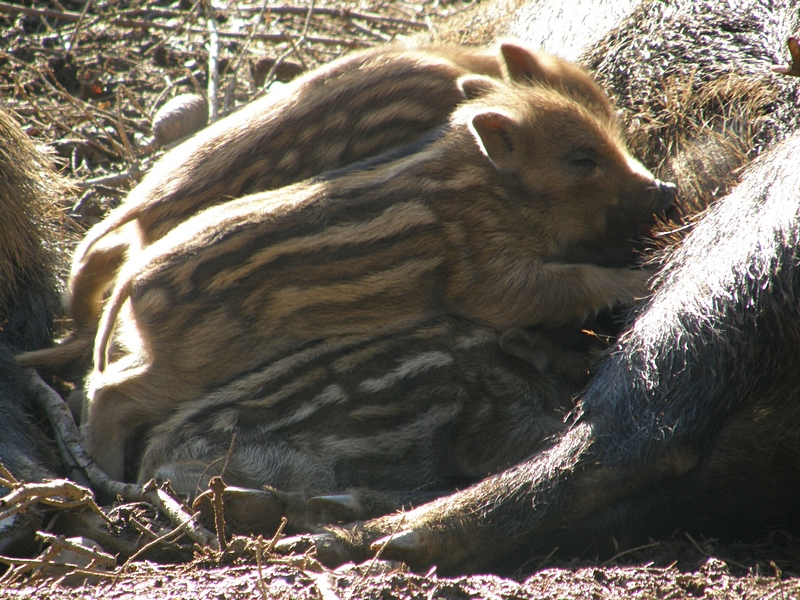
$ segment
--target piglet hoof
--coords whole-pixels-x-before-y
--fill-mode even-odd
[[[328,517],[329,522],[350,522],[358,519],[359,513],[361,509],[361,505],[353,495],[349,494],[341,495],[328,495],[309,498],[309,506]]]
[[[332,536],[329,534],[303,534],[301,535],[283,537],[276,542],[274,549],[276,553],[288,555],[291,554],[304,554],[311,549],[316,547],[316,540]]]
[[[395,560],[399,560],[411,564],[418,564],[427,563],[430,552],[430,541],[417,530],[405,530],[392,535],[387,536],[377,540],[370,545],[370,549],[376,553],[380,553],[383,557]]]
[[[351,562],[362,562],[369,557],[362,549],[350,543],[346,538],[330,532],[315,534],[304,534],[282,538],[275,544],[274,551],[279,554],[291,555],[312,553],[316,555],[317,560],[327,567],[332,568]]]
[[[773,71],[781,74],[800,77],[800,43],[797,38],[791,36],[788,40],[788,47],[790,52],[792,63],[790,66],[777,66],[773,67]]]
[[[277,530],[286,511],[286,507],[279,495],[272,490],[261,490],[241,488],[233,486],[226,486],[223,495],[224,519],[229,532],[239,534],[259,534],[270,536]],[[211,494],[202,494],[193,502],[193,508],[200,511],[200,520],[208,527],[213,529],[215,521],[214,509]]]

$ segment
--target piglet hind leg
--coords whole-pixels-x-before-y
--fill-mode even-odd
[[[500,567],[560,548],[569,552],[603,551],[613,538],[626,544],[681,527],[735,536],[770,527],[798,527],[792,508],[800,499],[796,473],[800,465],[796,431],[800,430],[800,301],[800,270],[798,260],[800,173],[794,166],[800,151],[800,135],[796,134],[753,163],[738,187],[703,219],[671,258],[660,278],[659,289],[609,356],[600,365],[579,406],[575,422],[553,447],[506,471],[455,494],[405,513],[325,531],[314,539],[320,558],[329,563],[365,559],[384,544],[383,557],[404,560],[417,570],[436,564],[440,573],[464,573]],[[286,540],[284,549],[298,541]]]

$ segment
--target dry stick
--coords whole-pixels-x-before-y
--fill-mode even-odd
[[[218,477],[223,478],[226,473],[233,455],[234,450],[238,435],[238,432],[234,432],[231,438],[231,441],[224,460],[223,466]]]
[[[222,111],[224,116],[231,112],[231,106],[233,102],[235,89],[237,80],[237,75],[234,71],[229,78],[223,96],[223,107]]]
[[[111,149],[76,129],[68,126],[48,113],[39,108],[39,104],[27,92],[22,84],[17,77],[14,75],[12,76],[19,91],[25,98],[29,105],[35,112],[35,114],[45,121],[54,125],[60,129],[66,132],[75,134],[82,138],[87,144],[104,154],[112,157],[119,158],[119,156]],[[0,57],[5,59],[12,58],[9,54],[0,51]],[[40,77],[43,74],[39,73]],[[42,77],[45,81],[47,79]]]
[[[212,502],[217,539],[221,552],[227,550],[227,542],[225,536],[225,529],[226,525],[224,517],[224,507],[223,498],[226,487],[220,476],[215,476],[210,479],[209,486],[213,495]]]
[[[152,114],[146,111],[139,103],[135,97],[130,91],[124,84],[120,84],[118,88],[119,90],[120,88],[127,98],[136,109],[150,122],[152,122]]]
[[[363,33],[371,36],[382,42],[387,42],[391,41],[391,37],[385,35],[379,32],[374,31],[368,27],[360,24],[357,21],[353,20],[350,23],[354,28]]]
[[[288,520],[286,516],[282,516],[281,521],[276,531],[273,535],[268,544],[266,549],[269,554],[272,554],[274,550],[277,543],[283,535],[283,532],[288,523]]]
[[[128,515],[128,523],[132,525],[139,533],[148,537],[152,540],[156,539],[160,536],[148,527],[148,526],[133,515]]]
[[[98,177],[81,181],[72,182],[72,184],[79,189],[85,190],[98,185],[103,185],[113,187],[132,181],[137,181],[142,177],[143,173],[138,162],[133,162],[126,171],[112,175]],[[80,208],[77,204],[73,209],[73,212],[79,212]]]
[[[201,490],[201,484],[207,473],[215,466],[222,461],[223,465],[218,477],[223,478],[231,460],[238,434],[236,431],[232,435],[229,447],[225,456],[214,460],[208,464],[200,475],[197,482],[196,487],[196,492],[204,492],[195,498],[193,505],[198,505],[197,503],[200,497],[204,497],[207,495],[207,491]]]
[[[290,46],[292,50],[296,55],[301,64],[301,65],[304,70],[308,70],[308,67],[303,59],[303,58],[297,47],[290,36],[287,34],[285,34],[285,40]],[[307,38],[301,37],[297,42],[303,42]]]
[[[260,535],[256,541],[256,560],[257,564],[258,574],[257,586],[262,596],[262,600],[268,600],[266,588],[263,578],[262,564],[261,559],[261,543],[262,539]]]
[[[0,499],[0,506],[10,507],[0,512],[0,521],[8,518],[19,512],[23,512],[29,507],[37,503],[41,503],[62,508],[70,508],[78,506],[88,506],[95,512],[108,521],[108,517],[95,504],[92,491],[63,478],[42,483],[24,483],[17,486],[8,494]],[[54,495],[68,498],[64,501],[53,500]]]
[[[85,472],[94,487],[110,497],[121,496],[124,500],[132,502],[144,500],[144,495],[142,486],[113,481],[87,456],[81,444],[80,435],[68,407],[61,397],[44,382],[34,369],[26,369],[23,383],[25,390],[38,404],[45,411],[57,437],[63,445],[67,452],[65,460],[73,462]]]
[[[344,19],[358,19],[366,21],[389,23],[414,27],[425,28],[427,24],[416,21],[395,17],[384,16],[373,13],[352,11],[348,9],[319,7],[314,9],[317,14],[336,17]],[[301,15],[306,13],[307,9],[299,6],[274,6],[270,8],[272,13],[277,14],[294,14]],[[240,10],[254,12],[256,9],[249,7],[245,7]]]
[[[684,532],[685,537],[686,537],[703,557],[708,557],[708,552],[701,548],[699,544],[695,540],[688,532]]]
[[[0,460],[0,485],[10,488],[14,487],[20,483],[13,475],[5,466]]]
[[[0,2],[0,12],[17,13],[21,13],[32,16],[48,17],[77,22],[81,20],[83,14],[58,11],[37,9]]]
[[[362,573],[361,578],[354,584],[350,594],[350,598],[356,597],[357,592],[364,583],[368,575],[373,572],[376,564],[386,548],[400,529],[405,523],[406,519],[403,515],[393,530],[385,543],[378,548],[373,558],[370,562],[365,572]]]
[[[297,46],[303,44],[308,40],[307,35],[311,20],[315,7],[315,0],[311,0],[311,1],[307,10],[307,14],[301,34],[297,41],[297,45],[294,42],[289,34],[284,31],[284,38],[294,51],[304,70],[308,70],[308,66],[305,62]]]
[[[137,558],[152,548],[159,544],[167,542],[171,540],[171,538],[176,538],[184,533],[185,523],[162,535],[157,537],[143,546],[126,560],[125,564],[123,567],[133,562]]]
[[[199,82],[194,74],[190,68],[186,67],[187,77],[192,83],[198,95],[202,96],[208,105],[208,99],[206,94],[206,90],[203,90]]]
[[[108,566],[113,566],[117,563],[115,557],[107,553],[96,550],[71,541],[66,539],[62,536],[55,535],[40,531],[37,531],[36,536],[44,541],[49,543],[58,550],[65,548],[74,552],[88,557],[94,560],[104,563]]]
[[[251,34],[237,52],[236,58],[227,65],[223,74],[227,74],[228,70],[232,71],[232,76],[226,88],[224,100],[223,110],[226,115],[230,112],[236,85],[236,80],[240,66],[251,45],[253,40],[253,36],[264,18],[265,13],[269,14],[267,11],[267,0],[264,0],[254,23],[251,24]],[[238,2],[236,6],[238,12],[239,10]]]
[[[208,74],[208,124],[211,125],[218,119],[219,107],[219,100],[218,96],[219,80],[218,62],[219,54],[219,39],[216,20],[214,16],[210,1],[206,0],[205,8],[209,39]]]
[[[151,115],[155,114],[163,99],[165,97],[170,93],[173,88],[190,80],[188,77],[181,78],[174,82],[166,75],[164,75],[164,79],[167,86],[160,92],[151,106]],[[152,124],[152,115],[150,121]]]
[[[170,541],[170,538],[176,538],[183,535],[183,529],[185,525],[180,525],[175,528],[147,543],[131,555],[122,567],[124,568],[150,549],[158,545]]]
[[[171,31],[162,41],[145,51],[144,55],[147,56],[157,48],[164,45],[173,37],[179,33],[193,16],[200,5],[201,0],[197,0],[189,11],[183,18],[176,28]]]
[[[301,39],[305,39],[307,36],[308,30],[313,13],[315,9],[315,0],[311,0],[307,12],[306,18],[303,29],[301,35]]]
[[[115,19],[109,22],[111,25],[126,28],[156,29],[170,31],[174,31],[178,28],[173,25],[163,24],[145,21]],[[252,35],[254,39],[262,41],[277,42],[285,41],[285,34],[272,34],[262,33],[252,34],[244,32],[239,32],[219,31],[218,35],[223,38],[242,39],[246,39]],[[350,40],[338,38],[316,37],[309,37],[305,40],[312,43],[318,43],[324,45],[336,45],[348,47],[369,47],[372,45],[359,40]],[[195,28],[189,28],[184,31],[191,34],[204,35],[208,34],[206,30]]]
[[[656,541],[640,546],[622,551],[616,554],[607,560],[602,564],[607,565],[611,565],[615,561],[624,556],[630,554],[643,550],[659,546],[662,542]]]
[[[153,480],[143,486],[144,491],[143,499],[153,504],[174,523],[182,527],[187,535],[201,547],[207,546],[219,551],[219,544],[214,535],[196,521],[196,515],[184,509],[183,504],[173,496],[166,486],[158,487]]]
[[[91,120],[97,129],[105,134],[105,138],[109,141],[114,148],[115,155],[120,158],[125,149],[109,135],[105,131],[101,123],[98,122],[92,106],[76,98],[70,93],[60,84],[49,66],[43,65],[44,72],[48,77],[42,77],[42,80],[54,91],[66,99],[75,106],[83,110],[83,114]],[[108,113],[102,116],[116,120],[116,115]]]
[[[426,26],[430,33],[434,42],[438,43],[440,39],[439,33],[434,24],[430,16],[426,16],[425,19]]]
[[[118,87],[116,91],[117,109],[117,117],[116,124],[118,133],[122,141],[129,162],[134,163],[136,160],[131,147],[129,141],[122,118],[122,90]]]
[[[235,74],[237,72],[244,57],[247,53],[251,45],[252,45],[253,37],[257,29],[264,19],[265,14],[267,15],[271,14],[271,8],[267,8],[267,0],[264,1],[259,11],[259,13],[254,23],[251,24],[252,30],[244,45],[242,45],[237,57],[232,67],[226,67],[232,69]],[[238,3],[237,5],[237,11],[238,9]]]
[[[370,13],[361,13],[345,11],[338,9],[316,8],[316,13],[347,18],[357,18],[370,21],[380,21],[406,25],[416,27],[427,27],[423,23],[392,17],[384,17]],[[52,17],[70,21],[80,21],[82,14],[62,11],[36,9],[0,2],[0,12],[21,13],[35,16]],[[194,9],[191,10],[182,23],[174,25],[131,19],[118,18],[111,20],[109,24],[123,28],[157,29],[174,32],[179,32]],[[358,40],[348,40],[319,37],[310,37],[306,41],[328,45],[341,45],[349,47],[369,46]],[[306,14],[309,9],[300,7],[271,7],[271,12],[278,14],[287,13]],[[265,41],[279,42],[284,40],[284,34],[255,34],[254,39]],[[221,37],[226,37],[243,39],[252,35],[240,32],[223,32],[217,33]],[[206,31],[193,28],[186,28],[188,33],[205,35]]]
[[[92,0],[87,0],[82,11],[68,43],[66,47],[67,54],[72,51],[74,43],[79,32],[85,20],[85,16],[92,4]]]

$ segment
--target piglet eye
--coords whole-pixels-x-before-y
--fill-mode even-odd
[[[573,159],[572,164],[576,167],[588,170],[597,167],[597,162],[593,158],[587,157]]]
[[[566,154],[565,159],[572,167],[584,172],[590,171],[598,167],[599,165],[596,152],[588,148],[576,148]]]

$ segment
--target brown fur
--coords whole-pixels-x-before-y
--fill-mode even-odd
[[[96,369],[90,388],[88,439],[90,451],[112,476],[122,476],[123,431],[150,421],[215,386],[315,340],[367,336],[401,330],[435,314],[462,315],[496,329],[566,322],[647,293],[648,273],[562,261],[580,247],[593,251],[596,262],[636,233],[637,223],[648,222],[672,195],[627,153],[615,119],[588,108],[586,98],[550,88],[502,84],[496,80],[472,77],[461,82],[463,87],[486,95],[459,108],[439,137],[415,152],[337,177],[324,177],[216,206],[185,222],[125,264],[103,317],[95,350]],[[106,369],[109,342],[120,316],[130,354]],[[119,313],[129,300],[132,317]]]
[[[67,189],[48,161],[44,158],[10,115],[0,107],[0,343],[5,343],[15,350],[32,350],[50,342],[53,316],[60,311],[55,274],[58,270],[57,247],[69,235],[58,229],[61,217],[56,208],[56,201],[65,197]]]
[[[119,209],[90,231],[75,253],[66,301],[75,332],[69,341],[53,349],[19,357],[22,365],[53,368],[77,360],[91,348],[104,297],[126,255],[159,239],[178,224],[206,207],[247,194],[277,188],[375,155],[418,138],[423,133],[446,122],[450,113],[464,98],[455,81],[464,74],[475,73],[517,81],[560,86],[587,99],[587,105],[602,114],[614,114],[609,100],[584,69],[548,55],[537,53],[508,40],[497,51],[451,46],[432,46],[415,50],[388,46],[348,56],[304,76],[278,98],[266,97],[211,127],[166,155]]]

